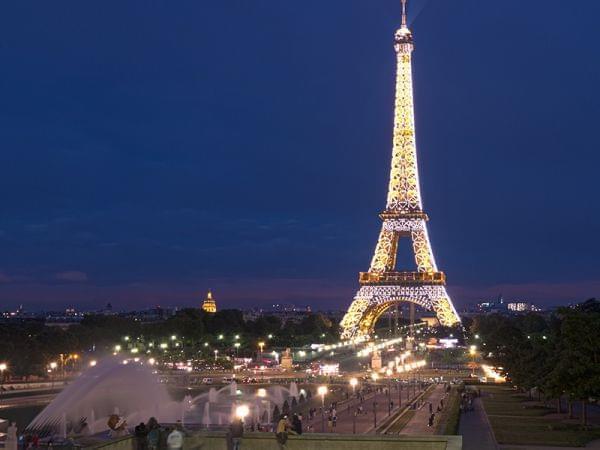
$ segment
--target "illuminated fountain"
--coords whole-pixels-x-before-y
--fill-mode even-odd
[[[148,366],[133,363],[125,364],[121,361],[107,360],[90,368],[58,395],[28,426],[27,430],[48,435],[52,434],[65,437],[67,433],[78,432],[78,428],[84,420],[91,434],[108,430],[107,418],[114,414],[121,416],[131,426],[147,421],[152,415],[162,422],[174,423],[182,417],[182,402],[173,401],[165,388]],[[190,397],[187,404],[191,404]]]
[[[188,427],[215,428],[229,425],[234,417],[236,408],[245,404],[248,408],[248,421],[256,423],[270,423],[275,404],[281,411],[286,400],[291,407],[293,398],[300,399],[297,384],[292,382],[289,387],[273,386],[257,389],[246,385],[241,391],[235,381],[219,389],[211,387],[209,391],[195,397],[188,394],[180,401],[173,400],[150,366],[140,361],[111,359],[101,362],[90,368],[64,390],[31,422],[26,431],[36,433],[42,436],[53,436],[65,438],[72,434],[83,434],[82,423],[86,424],[85,434],[103,433],[109,430],[109,418],[117,416],[125,420],[129,429],[141,422],[147,422],[150,417],[154,417],[161,423],[175,423],[179,420]]]

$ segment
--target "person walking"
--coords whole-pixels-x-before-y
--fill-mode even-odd
[[[301,435],[303,431],[302,426],[302,421],[298,415],[299,414],[294,413],[292,419],[292,429],[297,435]]]
[[[432,427],[434,423],[435,415],[435,414],[431,413],[433,414],[430,414],[428,421],[428,427]]]
[[[279,450],[286,450],[286,444],[288,439],[288,435],[293,432],[290,427],[287,416],[283,415],[280,419],[277,425],[276,430],[276,440],[278,444]]]
[[[242,438],[244,433],[244,427],[242,419],[237,419],[232,422],[230,426],[230,434],[232,442],[232,450],[240,450]]]

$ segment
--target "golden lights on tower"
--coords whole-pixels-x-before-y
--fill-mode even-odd
[[[212,296],[212,292],[209,290],[207,294],[207,296],[203,302],[202,306],[202,310],[208,313],[216,313],[217,310],[216,303]]]

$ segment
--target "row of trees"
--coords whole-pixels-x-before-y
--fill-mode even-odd
[[[252,321],[245,321],[240,310],[222,310],[212,315],[197,309],[184,309],[166,320],[144,324],[134,319],[116,316],[88,315],[79,323],[64,329],[48,326],[42,322],[0,323],[0,361],[8,364],[10,375],[21,377],[46,374],[48,363],[57,360],[60,355],[75,353],[98,357],[113,351],[115,344],[121,344],[125,335],[131,343],[141,341],[169,342],[170,335],[176,335],[186,356],[208,354],[204,343],[209,341],[211,350],[217,348],[224,354],[233,349],[232,335],[238,335],[240,347],[235,350],[240,355],[251,355],[257,351],[257,343],[268,339],[269,347],[299,346],[314,342],[333,341],[339,336],[337,323],[321,314],[309,314],[300,322],[283,322],[276,316],[264,316]],[[225,339],[217,339],[222,333]]]
[[[549,400],[556,399],[557,411],[562,412],[560,399],[566,397],[568,401],[569,415],[572,415],[572,405],[575,400],[581,402],[581,418],[583,426],[587,425],[587,403],[600,399],[600,302],[593,299],[573,307],[561,308],[550,315],[532,313],[517,317],[508,317],[497,314],[477,317],[471,325],[471,331],[474,336],[479,335],[483,355],[502,368],[509,379],[517,386],[531,393],[535,389]]]

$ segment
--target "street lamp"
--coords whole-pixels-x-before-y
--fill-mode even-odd
[[[6,363],[0,363],[0,395],[2,392],[2,385],[4,381],[4,373],[7,369],[7,367],[8,367]]]
[[[355,393],[355,389],[358,383],[358,380],[355,378],[351,378],[349,381],[349,383],[351,386],[353,390],[353,396]]]
[[[245,417],[248,416],[249,412],[249,407],[246,405],[241,405],[236,408],[235,413],[236,416],[239,420],[244,421]]]
[[[260,356],[259,358],[262,362],[263,352],[263,351],[265,344],[263,341],[257,342],[260,349]]]
[[[469,348],[469,355],[470,355],[472,360],[472,364],[471,368],[472,368],[471,376],[474,376],[475,362],[475,358],[477,350],[477,348],[475,345],[471,345]]]
[[[327,395],[328,390],[327,386],[319,386],[317,391],[319,396],[321,396],[322,402],[322,431],[323,433],[325,428],[324,409],[324,400],[326,393]]]
[[[54,386],[55,380],[54,374],[54,370],[58,367],[58,364],[55,362],[51,362],[49,365],[50,369],[49,371],[50,371],[52,382],[51,387],[53,390]]]

